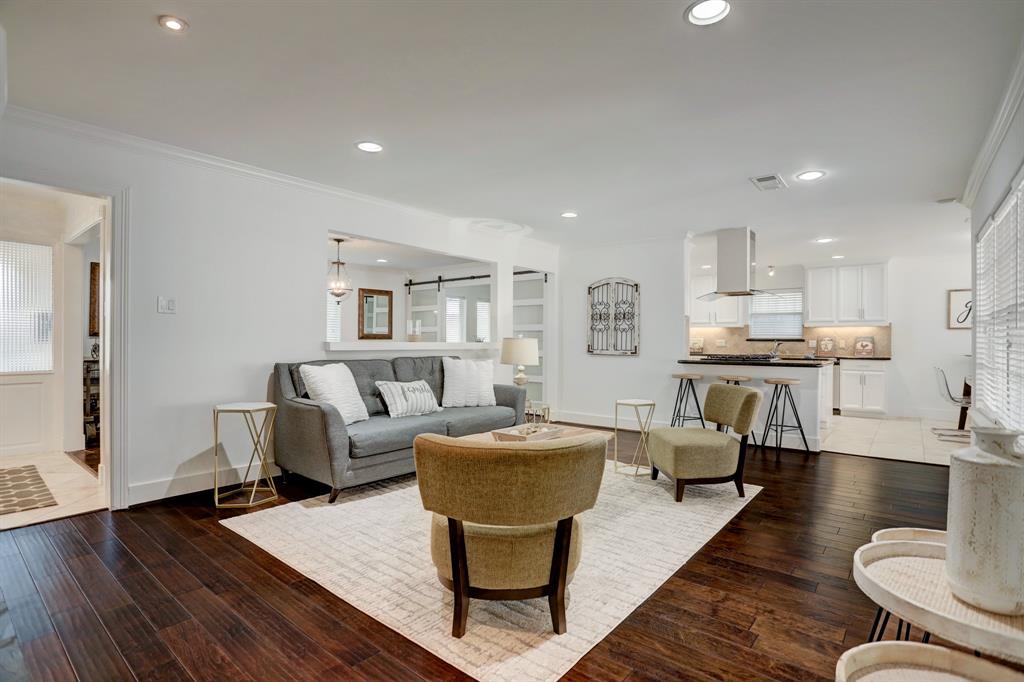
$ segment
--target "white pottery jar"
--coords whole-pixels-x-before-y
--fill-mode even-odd
[[[950,465],[947,531],[946,574],[952,591],[959,599],[986,610],[1011,615],[1024,614],[1024,453],[1015,450],[1015,442],[1020,433],[997,428],[974,427],[975,444],[953,453]]]

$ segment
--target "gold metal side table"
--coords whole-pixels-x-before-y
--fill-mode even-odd
[[[635,468],[633,475],[638,475],[641,467],[643,458],[646,457],[648,469],[650,465],[650,458],[648,450],[648,436],[655,409],[655,401],[646,399],[621,399],[615,401],[614,440],[614,471],[618,472],[619,461],[618,454],[619,408],[632,406],[639,430],[640,438],[629,465]],[[640,411],[645,408],[647,410],[645,415]]]
[[[267,450],[272,438],[277,405],[267,402],[239,402],[216,405],[213,409],[214,441],[214,496],[215,506],[219,508],[249,508],[278,499],[276,487],[270,474],[267,461]],[[248,466],[239,486],[221,492],[220,487],[219,462],[220,451],[219,422],[222,414],[241,414],[247,426],[253,447]],[[248,501],[226,502],[222,500],[239,495],[248,495]],[[250,483],[249,475],[257,458],[258,464],[254,479]],[[257,493],[270,493],[257,499]],[[257,417],[263,415],[262,421],[257,424]],[[265,481],[265,485],[260,485],[261,481]]]

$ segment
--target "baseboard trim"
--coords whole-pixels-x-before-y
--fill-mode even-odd
[[[607,428],[614,428],[615,420],[613,416],[574,412],[559,411],[552,415],[552,421],[567,422],[584,426],[591,426]],[[635,415],[622,412],[619,418],[619,430],[638,432]],[[670,422],[656,419],[651,422],[652,427],[670,426]]]
[[[130,484],[128,492],[128,502],[129,506],[141,504],[171,497],[213,489],[214,485],[213,471],[212,470],[177,477],[161,479],[145,482]],[[220,482],[222,486],[238,485],[246,470],[245,464],[230,468],[221,468],[220,473]],[[270,472],[273,477],[279,475],[280,471],[275,464],[270,463]]]
[[[590,426],[608,428],[614,428],[614,417],[589,413],[569,412],[562,411],[553,415],[553,421],[566,422],[583,426]],[[782,448],[804,451],[803,442],[800,435],[787,432],[782,438]],[[633,419],[629,422],[623,414],[619,419],[619,430],[634,432],[638,431],[634,415],[628,415]],[[813,453],[820,450],[821,440],[811,437],[807,438],[809,448]],[[751,435],[751,441],[759,439],[762,432],[762,425],[757,425]],[[651,427],[666,427],[671,425],[668,421],[653,420]],[[692,421],[687,428],[694,428]]]

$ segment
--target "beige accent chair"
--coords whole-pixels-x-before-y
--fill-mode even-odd
[[[548,596],[554,632],[561,635],[566,631],[565,592],[581,559],[581,524],[575,516],[595,505],[604,470],[607,444],[604,438],[592,435],[532,442],[484,442],[427,434],[415,438],[414,453],[419,489],[425,509],[434,512],[431,527],[431,554],[440,582],[455,594],[452,635],[461,638],[465,633],[470,599],[517,600]]]
[[[710,384],[705,401],[704,412],[706,420],[717,424],[716,431],[692,428],[659,427],[649,431],[648,444],[652,479],[657,480],[660,470],[675,481],[675,497],[677,502],[682,501],[686,484],[718,483],[733,481],[740,497],[745,497],[742,479],[748,439],[762,402],[762,392],[752,388],[725,384]],[[722,431],[727,425],[742,437],[738,440]]]

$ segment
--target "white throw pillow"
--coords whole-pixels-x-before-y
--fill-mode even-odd
[[[351,371],[343,362],[325,365],[300,365],[300,374],[311,400],[328,403],[337,408],[344,421],[348,424],[369,419],[368,412]]]
[[[496,402],[493,386],[493,362],[489,360],[465,360],[443,357],[444,381],[442,407],[453,407],[494,406]]]
[[[423,380],[408,382],[401,382],[379,381],[375,382],[387,406],[389,414],[392,418],[428,414],[441,410],[436,397],[427,382]]]

